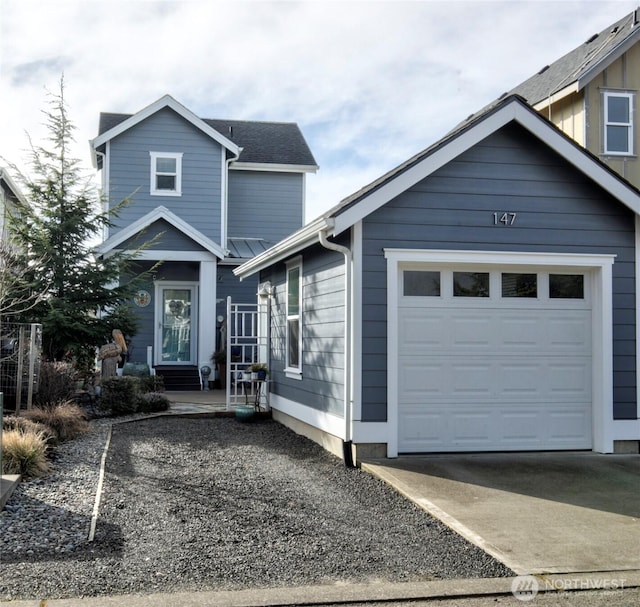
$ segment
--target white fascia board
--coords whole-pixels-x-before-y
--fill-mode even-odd
[[[204,251],[185,251],[149,249],[137,252],[135,256],[135,260],[161,261],[166,262],[172,261],[189,262],[210,262],[218,259],[217,255]],[[119,252],[124,252],[120,249],[112,249],[103,256],[108,257]]]
[[[166,107],[171,109],[204,133],[235,154],[239,153],[240,148],[234,143],[222,135],[185,107],[169,95],[165,95],[158,100],[102,134],[95,138],[90,142],[94,150],[99,147],[107,141],[117,136]]]
[[[288,258],[305,248],[311,244],[318,241],[318,236],[319,232],[325,229],[331,229],[332,222],[323,217],[313,221],[306,226],[299,230],[262,253],[258,255],[234,270],[234,274],[242,279],[250,276],[278,262]]]
[[[515,121],[540,139],[574,166],[588,176],[600,186],[636,213],[640,213],[640,196],[631,186],[626,184],[575,144],[559,131],[531,109],[514,100],[498,110],[482,119],[476,124],[433,151],[420,161],[359,200],[346,210],[336,215],[334,235],[341,233],[411,187],[510,122]]]
[[[630,35],[617,46],[612,49],[609,53],[583,73],[579,80],[579,89],[581,89],[594,79],[631,48],[640,41],[640,30],[636,27],[631,35]]]
[[[545,109],[550,105],[559,101],[577,92],[582,88],[577,80],[569,85],[551,94],[532,106],[535,110],[539,112]]]
[[[199,244],[205,249],[217,257],[224,258],[224,251],[219,245],[212,241],[179,217],[163,206],[160,206],[149,213],[121,230],[97,247],[96,251],[100,254],[104,255],[113,249],[156,221],[161,220],[165,220],[185,235]]]
[[[426,249],[385,248],[383,251],[385,258],[398,263],[429,263],[438,265],[447,264],[456,264],[492,266],[500,265],[527,266],[551,266],[593,268],[598,268],[613,265],[616,256],[611,254],[587,254],[565,253],[531,252],[497,251]]]
[[[306,173],[315,173],[320,167],[316,165],[295,165],[271,163],[232,162],[229,169],[249,171],[270,172]]]

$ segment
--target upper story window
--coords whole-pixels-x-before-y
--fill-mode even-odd
[[[604,92],[604,154],[629,155],[634,154],[633,141],[634,93]]]
[[[288,376],[297,377],[302,371],[302,268],[301,257],[287,263],[287,307],[286,311],[287,319],[286,335],[287,349],[286,371]]]
[[[151,161],[150,178],[150,195],[171,196],[181,196],[182,158],[182,153],[154,152],[150,152]]]

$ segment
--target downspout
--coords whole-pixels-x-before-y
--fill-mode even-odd
[[[345,261],[345,326],[344,330],[345,350],[344,373],[344,414],[345,428],[343,444],[343,455],[345,466],[352,468],[355,467],[352,450],[352,432],[351,428],[352,404],[352,354],[353,350],[352,337],[352,252],[348,247],[329,241],[327,237],[327,227],[318,232],[319,242],[323,247],[343,254]]]
[[[238,153],[231,157],[225,160],[225,174],[223,177],[223,186],[221,210],[221,245],[227,256],[228,249],[227,245],[228,227],[227,223],[228,213],[228,202],[229,180],[229,170],[230,164],[238,159],[243,149],[244,148],[239,148]]]

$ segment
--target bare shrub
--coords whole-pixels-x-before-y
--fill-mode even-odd
[[[40,378],[38,391],[34,399],[35,405],[41,409],[50,408],[58,403],[70,400],[75,394],[76,371],[74,365],[67,362],[42,362],[40,369]]]

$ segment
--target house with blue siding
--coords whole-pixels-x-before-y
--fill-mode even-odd
[[[134,114],[101,113],[98,136],[91,141],[94,164],[100,172],[104,201],[112,207],[129,198],[113,222],[97,251],[104,256],[119,250],[138,250],[137,263],[141,272],[153,268],[132,304],[140,321],[140,329],[128,346],[131,362],[147,362],[166,379],[176,375],[175,389],[199,387],[198,368],[211,364],[211,355],[219,346],[217,332],[224,317],[226,298],[231,295],[237,301],[255,302],[257,282],[240,283],[231,270],[262,252],[304,224],[305,176],[318,168],[298,125],[292,123],[202,119],[168,95]]]
[[[270,341],[270,403],[274,418],[321,444],[350,463],[369,457],[393,457],[404,453],[486,451],[587,450],[605,453],[639,451],[640,435],[637,370],[638,350],[640,192],[620,175],[576,143],[518,96],[508,96],[272,247],[233,270],[243,280],[259,277],[259,294],[268,298]]]

